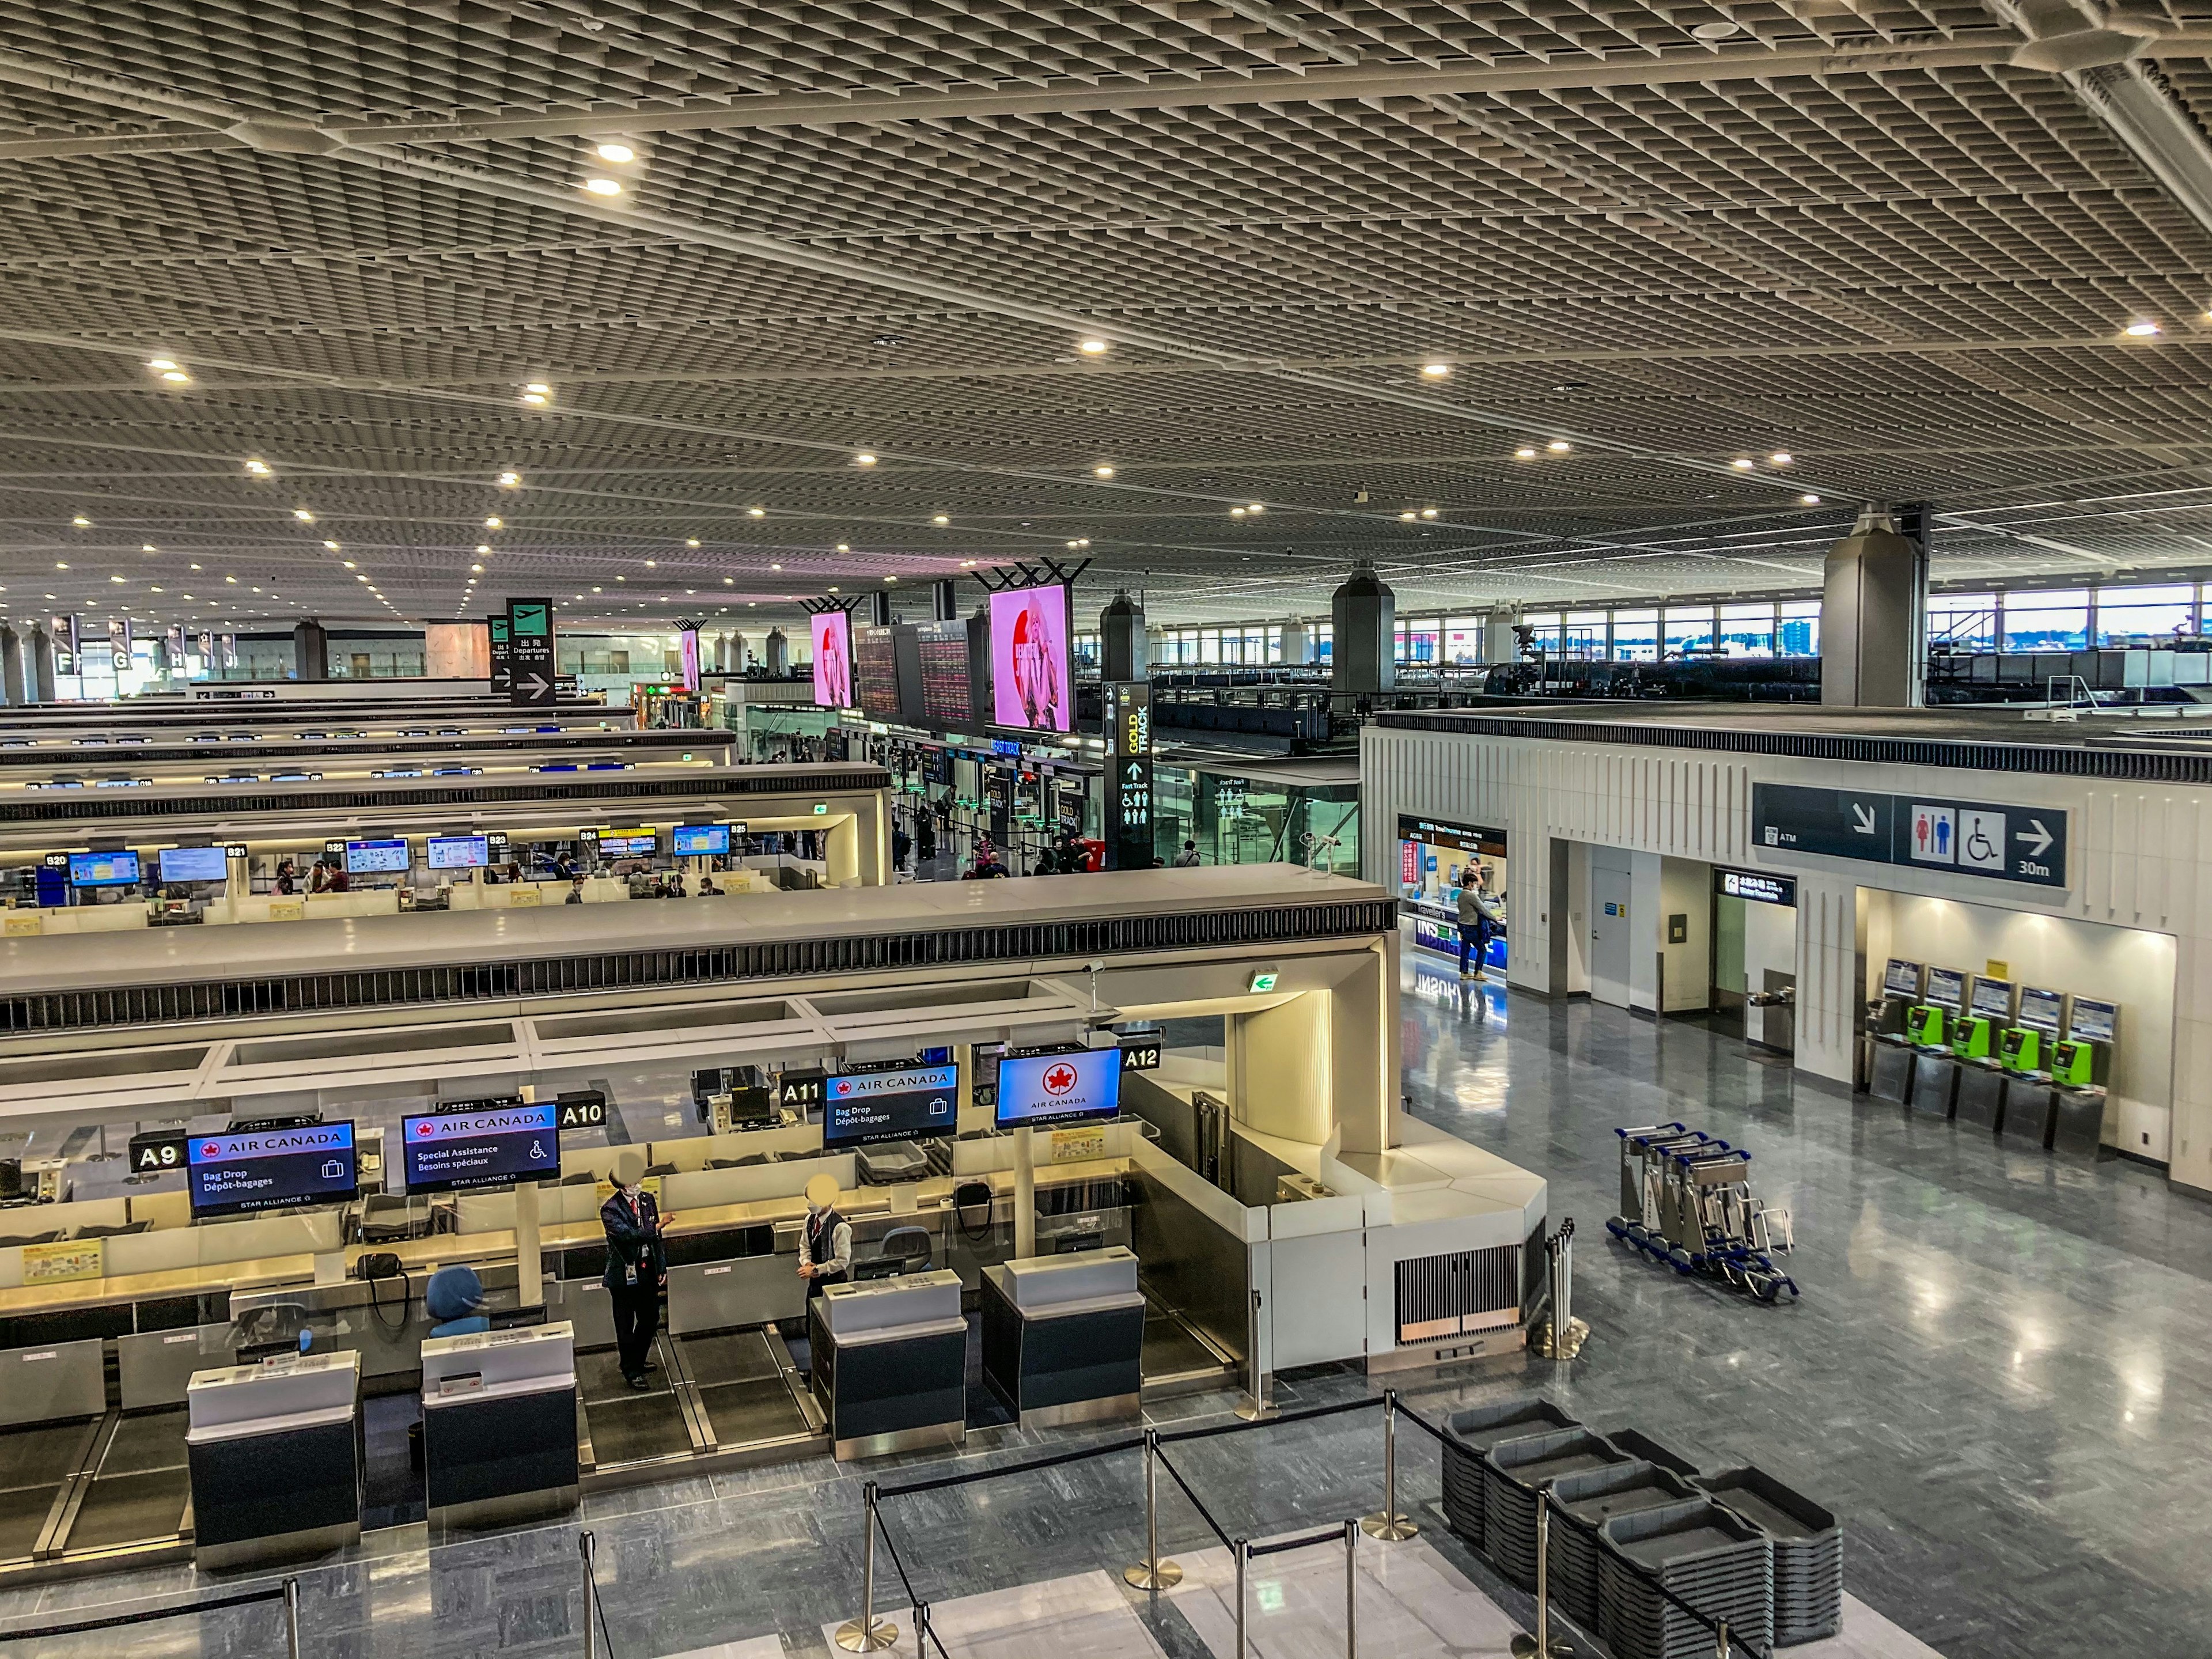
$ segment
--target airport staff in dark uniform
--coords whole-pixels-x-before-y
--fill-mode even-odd
[[[667,1262],[656,1200],[641,1187],[647,1163],[642,1151],[629,1148],[617,1155],[611,1175],[617,1189],[604,1204],[600,1212],[608,1249],[603,1282],[609,1291],[621,1370],[630,1388],[643,1390],[653,1386],[646,1373],[654,1367],[649,1355],[657,1329],[661,1293],[665,1285]]]
[[[835,1176],[823,1172],[810,1179],[805,1190],[808,1213],[802,1229],[798,1273],[809,1281],[809,1298],[830,1285],[848,1282],[852,1240],[852,1227],[835,1207],[839,1188]]]

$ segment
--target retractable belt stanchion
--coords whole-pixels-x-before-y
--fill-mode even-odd
[[[1247,1370],[1249,1378],[1246,1399],[1235,1407],[1235,1415],[1247,1422],[1265,1420],[1274,1416],[1274,1409],[1268,1398],[1270,1374],[1261,1368],[1259,1319],[1261,1300],[1260,1291],[1251,1291],[1248,1310]]]
[[[1363,1518],[1359,1524],[1371,1536],[1381,1541],[1402,1541],[1418,1535],[1419,1528],[1395,1505],[1396,1471],[1395,1448],[1395,1426],[1397,1411],[1396,1390],[1386,1390],[1383,1398],[1384,1451],[1384,1489],[1382,1510]]]
[[[1144,1561],[1124,1571],[1125,1581],[1133,1588],[1151,1591],[1170,1589],[1182,1581],[1182,1569],[1174,1561],[1163,1561],[1159,1555],[1157,1528],[1157,1480],[1158,1430],[1146,1429],[1143,1443],[1146,1553]]]
[[[1539,1489],[1536,1517],[1536,1567],[1535,1604],[1533,1634],[1515,1634],[1509,1647],[1514,1659],[1564,1659],[1574,1651],[1570,1644],[1551,1643],[1548,1625],[1548,1543],[1551,1514],[1551,1491],[1548,1484]]]
[[[1346,1583],[1346,1659],[1357,1659],[1357,1617],[1358,1569],[1356,1550],[1361,1528],[1359,1522],[1348,1518],[1344,1524],[1344,1533]]]
[[[1249,1659],[1249,1547],[1248,1540],[1238,1538],[1231,1545],[1235,1571],[1235,1659]]]
[[[286,1577],[283,1585],[288,1659],[301,1659],[301,1643],[300,1620],[299,1583],[296,1577]]]
[[[582,1565],[584,1605],[585,1659],[597,1659],[599,1650],[599,1628],[597,1618],[597,1593],[594,1568],[595,1541],[593,1534],[587,1530],[580,1533],[578,1541]]]
[[[1573,1219],[1569,1217],[1546,1243],[1550,1316],[1536,1330],[1532,1345],[1540,1357],[1558,1361],[1571,1360],[1578,1355],[1590,1334],[1588,1323],[1572,1316],[1572,1257]]]
[[[878,1484],[870,1480],[864,1488],[865,1526],[861,1607],[859,1618],[841,1626],[835,1633],[837,1645],[844,1650],[859,1653],[875,1652],[889,1647],[896,1640],[896,1625],[887,1620],[877,1620],[872,1613],[878,1498]]]

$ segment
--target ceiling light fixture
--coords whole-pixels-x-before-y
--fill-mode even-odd
[[[848,553],[850,549],[848,544],[842,542],[836,544],[836,551],[842,553]]]
[[[258,477],[268,477],[271,470],[266,462],[257,458],[246,459],[244,469],[248,474]]]
[[[933,515],[932,523],[936,526],[949,526],[949,516],[945,514]]]
[[[478,556],[489,556],[493,550],[489,544],[480,543],[476,545],[475,551]]]
[[[301,507],[294,509],[293,515],[296,520],[307,524],[315,523],[315,516],[312,511]]]
[[[1242,507],[1233,507],[1228,510],[1232,518],[1242,518],[1246,516],[1246,509]]]
[[[586,191],[599,197],[611,198],[621,195],[624,187],[619,180],[605,177],[592,177],[584,180],[581,187]]]
[[[1792,454],[1786,451],[1776,451],[1770,454],[1770,464],[1776,465],[1790,465],[1793,459]]]
[[[175,370],[179,365],[173,360],[167,357],[157,357],[148,361],[147,367],[156,371]]]
[[[501,488],[514,489],[520,487],[522,482],[522,477],[519,471],[507,471],[499,473],[497,481]]]
[[[1109,345],[1106,340],[1096,337],[1086,337],[1078,342],[1078,350],[1085,355],[1094,356],[1103,354],[1109,350]]]
[[[80,514],[73,517],[71,522],[74,526],[81,528],[90,527],[93,521],[86,515]]]
[[[178,384],[189,384],[191,378],[187,373],[179,368],[172,368],[161,373],[161,377],[164,381]]]
[[[1735,469],[1741,471],[1753,469],[1755,464],[1751,459],[1740,457],[1732,461],[1731,465]]]
[[[1452,371],[1452,365],[1437,361],[1424,364],[1420,370],[1421,375],[1432,379],[1441,379],[1449,377]]]
[[[1547,447],[1550,452],[1555,453],[1565,453],[1571,451],[1571,444],[1565,441],[1552,441]]]
[[[147,554],[155,554],[159,550],[155,544],[149,543],[142,543],[141,551]]]
[[[765,509],[757,506],[748,509],[748,515],[757,519],[765,517]]]
[[[498,516],[494,515],[486,517],[483,522],[486,528],[495,531],[503,528],[503,520]]]
[[[2124,331],[2128,336],[2136,337],[2147,337],[2157,336],[2160,331],[2160,325],[2154,321],[2148,319],[2139,319],[2126,325]]]
[[[1816,494],[1808,493],[1801,495],[1801,504],[1810,506],[1821,504],[1821,497]]]
[[[1401,522],[1411,522],[1415,519],[1416,515],[1412,510],[1407,510],[1400,513],[1398,516]]]
[[[1516,451],[1516,459],[1526,459],[1536,458],[1538,452],[1532,447],[1522,447]]]
[[[700,540],[696,538],[690,538],[686,540],[686,547],[691,549],[698,549],[701,545]]]
[[[323,544],[326,550],[335,552],[340,550],[341,544],[338,541],[332,539],[325,539]]]
[[[1437,517],[1437,509],[1431,507],[1422,509],[1420,516],[1425,520],[1433,520]]]
[[[1101,479],[1110,479],[1115,476],[1115,469],[1112,465],[1102,464],[1093,467],[1094,476]]]
[[[854,459],[854,465],[862,467],[871,467],[878,464],[878,458],[875,454],[866,452],[861,452],[855,454]]]
[[[594,154],[602,161],[611,164],[621,165],[630,163],[637,158],[634,149],[629,145],[615,142],[607,142],[596,145]]]
[[[1256,514],[1263,513],[1266,509],[1264,503],[1255,501],[1247,504],[1247,508],[1249,513]]]

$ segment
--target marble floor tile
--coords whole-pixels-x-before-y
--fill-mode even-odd
[[[1516,1624],[1454,1571],[1433,1547],[1419,1538],[1385,1547],[1363,1537],[1358,1549],[1358,1653],[1373,1659],[1505,1659]],[[1333,1543],[1263,1558],[1252,1563],[1247,1583],[1248,1634],[1254,1659],[1346,1659],[1346,1580],[1342,1547]],[[1230,1552],[1217,1546],[1180,1559],[1187,1577],[1170,1595],[1218,1659],[1237,1659],[1234,1564]]]
[[[1165,1659],[1161,1647],[1148,1632],[1118,1580],[1103,1571],[961,1597],[931,1607],[932,1628],[951,1659]],[[902,1645],[910,1649],[913,1639],[909,1609],[898,1614]],[[822,1626],[823,1639],[834,1644],[835,1623]]]
[[[682,1654],[660,1656],[659,1659],[786,1659],[787,1651],[781,1638],[775,1635],[767,1635],[740,1642],[725,1643],[690,1650]]]

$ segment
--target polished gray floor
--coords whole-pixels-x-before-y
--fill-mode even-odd
[[[1952,1659],[2129,1652],[2180,1657],[2212,1650],[2206,1505],[2212,1211],[2132,1164],[2064,1164],[1839,1095],[1693,1025],[1461,988],[1454,975],[1409,960],[1403,1034],[1407,1089],[1418,1113],[1553,1176],[1554,1214],[1578,1220],[1578,1309],[1597,1328],[1585,1358],[1566,1369],[1516,1360],[1400,1379],[1424,1413],[1540,1388],[1603,1429],[1632,1425],[1711,1467],[1755,1462],[1835,1508],[1848,1528],[1846,1583],[1855,1595]],[[612,1655],[642,1659],[778,1633],[790,1653],[823,1653],[820,1627],[854,1611],[862,1487],[1109,1440],[1112,1434],[994,1432],[953,1455],[841,1468],[817,1458],[641,1487],[588,1500]],[[429,1542],[421,1528],[396,1529],[303,1575],[307,1651],[337,1656],[580,1655],[582,1650],[577,1522]],[[881,1563],[884,1601],[945,1601],[1118,1567],[1141,1554],[1141,1489],[1135,1457],[1120,1454],[972,1487],[894,1499],[886,1510],[900,1564]],[[1769,1309],[1679,1278],[1603,1242],[1616,1194],[1614,1125],[1684,1118],[1753,1150],[1765,1195],[1796,1212],[1802,1304]],[[1376,1506],[1380,1444],[1376,1413],[1364,1412],[1186,1443],[1174,1462],[1226,1529],[1256,1536],[1326,1525]],[[223,1589],[177,1568],[0,1595],[0,1629],[137,1598],[179,1599]],[[282,1652],[274,1612],[252,1607],[134,1630],[133,1656]],[[1434,1450],[1412,1431],[1402,1437],[1402,1494],[1446,1559],[1519,1607],[1440,1528]],[[1208,1646],[1170,1597],[1134,1602],[1135,1614],[1169,1659],[1200,1659]],[[1285,1379],[1286,1407],[1369,1395],[1368,1378],[1337,1370]],[[1211,1536],[1164,1478],[1167,1548],[1203,1550]],[[1169,1401],[1152,1415],[1163,1426],[1230,1422],[1225,1395]],[[40,1659],[112,1654],[119,1638],[106,1633],[40,1644]]]

